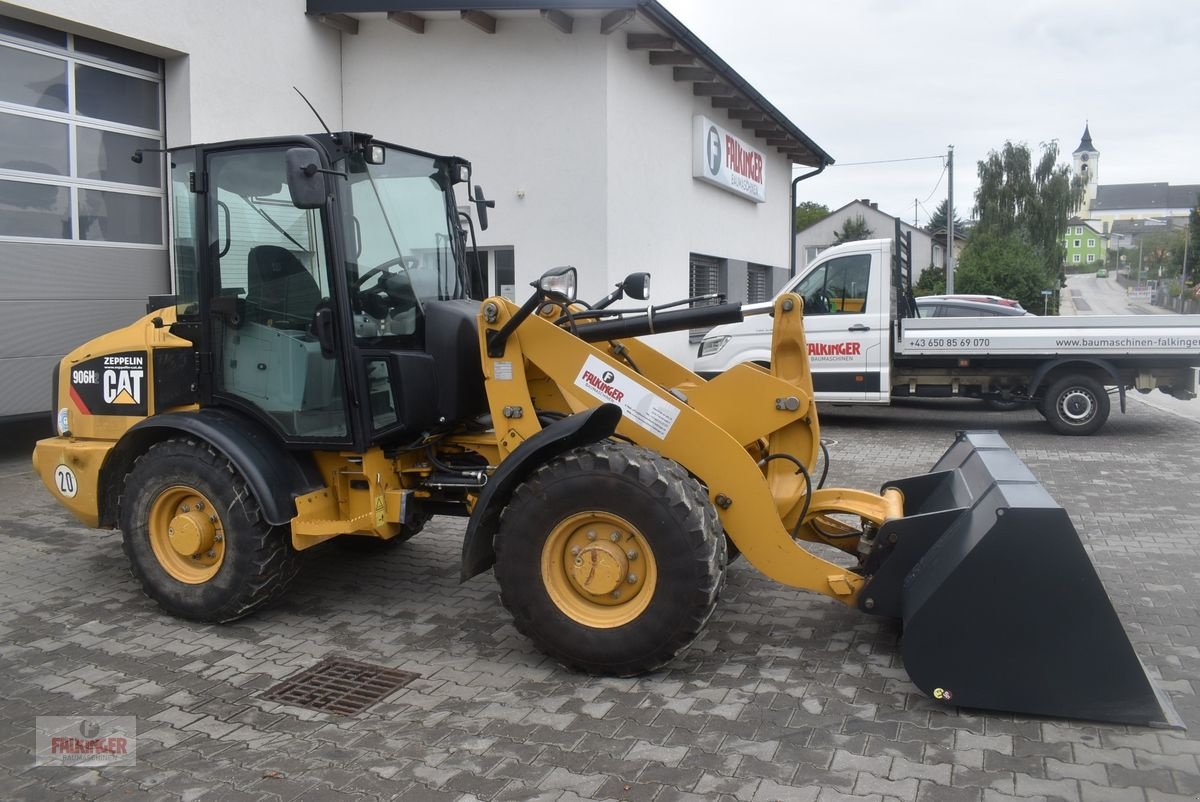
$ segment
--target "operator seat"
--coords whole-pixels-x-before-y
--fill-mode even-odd
[[[258,245],[249,251],[247,269],[247,294],[245,308],[245,318],[248,322],[269,323],[278,328],[307,329],[322,298],[321,291],[316,281],[294,252],[282,247],[273,245]]]

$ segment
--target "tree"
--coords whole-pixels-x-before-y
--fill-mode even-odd
[[[1057,281],[1048,285],[1044,265],[1039,262],[1040,251],[1016,232],[998,233],[991,231],[972,232],[957,264],[955,291],[967,294],[991,294],[1018,300],[1028,310],[1040,313],[1043,307],[1042,290],[1056,286]]]
[[[865,219],[861,214],[855,217],[847,219],[843,224],[842,229],[834,234],[835,240],[835,244],[842,244],[848,242],[869,239],[874,236],[874,232],[868,225]]]
[[[968,249],[976,235],[985,238],[976,250],[976,259],[1009,251],[1019,242],[1030,260],[1029,264],[1040,271],[1040,290],[1060,287],[1063,277],[1062,267],[1065,254],[1063,236],[1068,220],[1083,198],[1085,184],[1080,178],[1072,178],[1068,166],[1057,164],[1058,147],[1056,142],[1041,144],[1041,155],[1035,160],[1028,146],[1008,141],[999,152],[991,151],[986,159],[978,163],[979,188],[976,192],[975,212],[978,220],[968,240]],[[979,275],[997,275],[977,264]]]
[[[1186,239],[1186,233],[1182,230],[1177,229],[1170,231],[1160,231],[1143,234],[1139,239],[1143,266],[1146,278],[1171,277],[1177,276],[1181,273]]]
[[[795,231],[798,232],[813,225],[826,217],[831,213],[828,207],[823,204],[810,201],[803,201],[796,206],[795,213]]]
[[[943,199],[937,207],[925,228],[926,231],[932,232],[947,228],[947,215],[948,199]],[[963,231],[964,227],[962,221],[958,218],[956,210],[953,217],[955,231]]]
[[[939,267],[930,266],[923,270],[913,286],[913,293],[915,297],[946,294],[946,281],[945,266]]]

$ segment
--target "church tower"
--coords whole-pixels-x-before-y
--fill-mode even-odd
[[[1086,216],[1090,211],[1091,206],[1096,197],[1099,177],[1099,153],[1094,147],[1090,133],[1089,127],[1085,122],[1085,129],[1079,145],[1073,153],[1073,174],[1082,178],[1085,182],[1085,192],[1079,211],[1080,216]]]

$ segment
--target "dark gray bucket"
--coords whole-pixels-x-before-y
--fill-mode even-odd
[[[882,525],[872,554],[864,563],[868,579],[859,595],[859,607],[868,613],[899,617],[903,626],[901,652],[912,682],[933,698],[958,706],[1073,719],[1181,728],[1181,719],[1140,662],[1067,513],[1058,505],[996,432],[963,432],[929,473],[885,484],[903,491],[905,518]]]

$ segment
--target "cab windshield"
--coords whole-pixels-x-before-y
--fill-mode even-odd
[[[424,306],[431,301],[466,298],[466,288],[460,266],[460,244],[453,214],[454,206],[448,202],[447,165],[430,157],[387,147],[384,164],[367,164],[360,153],[352,156],[349,174],[350,212],[346,219],[347,272],[355,318],[355,332],[360,339],[418,336]]]

